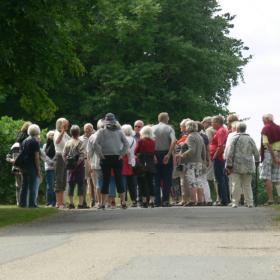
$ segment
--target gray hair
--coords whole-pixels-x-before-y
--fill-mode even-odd
[[[268,114],[263,115],[263,119],[271,121],[274,121],[274,116],[272,114],[268,113]]]
[[[79,136],[80,134],[80,127],[77,125],[72,125],[70,129],[70,132],[71,136],[75,138]]]
[[[209,123],[210,125],[212,121],[212,117],[208,116],[206,117],[204,117],[202,121],[202,125],[204,123]]]
[[[48,139],[50,136],[50,135],[55,133],[55,131],[53,130],[49,130],[51,131],[48,131],[46,135]]]
[[[28,129],[28,134],[29,136],[34,137],[39,136],[41,131],[40,132],[40,127],[38,126],[39,125],[33,124],[29,126]]]
[[[187,119],[183,119],[180,123],[180,126],[186,126],[187,122],[192,120],[188,118],[185,118]]]
[[[104,120],[103,119],[99,119],[97,123],[97,129],[105,128],[104,127]]]
[[[56,124],[56,128],[59,132],[61,129],[61,127],[64,122],[67,121],[65,118],[60,118],[58,119],[57,119]]]
[[[236,128],[238,132],[243,133],[245,133],[247,128],[247,125],[243,122],[237,122]]]
[[[140,137],[143,138],[148,138],[153,139],[154,137],[153,130],[151,126],[147,125],[143,127],[140,131]]]
[[[198,128],[197,123],[194,121],[188,121],[186,124],[187,131],[190,132],[197,132]]]
[[[144,126],[144,122],[141,120],[136,120],[134,123],[134,127],[137,123],[141,123],[141,126]]]
[[[123,124],[121,128],[122,130],[126,136],[131,136],[133,135],[133,131],[132,126],[128,124],[124,124],[124,126]]]

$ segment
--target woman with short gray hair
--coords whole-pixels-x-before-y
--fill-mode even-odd
[[[189,121],[186,125],[186,130],[188,134],[188,139],[187,137],[186,143],[188,147],[188,150],[177,155],[176,158],[177,162],[184,163],[186,167],[186,171],[185,175],[189,186],[192,192],[191,193],[192,197],[190,202],[184,205],[187,206],[191,206],[195,205],[195,200],[197,200],[197,205],[199,206],[203,204],[203,191],[201,179],[203,167],[203,164],[206,160],[206,151],[204,141],[200,135],[197,131],[197,123],[194,121]]]

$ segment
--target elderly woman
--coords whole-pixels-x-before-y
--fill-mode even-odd
[[[147,208],[149,205],[154,208],[154,178],[156,170],[155,163],[155,143],[152,126],[144,126],[140,132],[140,139],[137,144],[135,151],[137,157],[137,161],[143,166],[143,173],[138,175],[138,182],[141,193],[143,196],[143,208]]]
[[[185,175],[185,166],[179,162],[178,166],[176,163],[176,167],[174,173],[178,174],[179,175],[176,175],[180,177],[181,197],[182,197],[181,202],[177,205],[182,206],[183,206],[188,202],[190,195],[189,187],[188,186]],[[180,124],[181,136],[179,140],[177,140],[175,148],[175,153],[179,155],[182,151],[186,151],[187,149],[186,141],[188,136],[188,134],[186,130],[186,123],[191,120],[187,118],[188,119],[183,119]]]
[[[122,158],[127,152],[129,145],[127,140],[124,134],[117,124],[117,121],[113,113],[106,114],[104,122],[105,128],[99,131],[94,145],[94,150],[101,160],[100,163],[102,171],[103,177],[102,192],[102,201],[100,207],[101,209],[105,209],[105,204],[107,200],[110,180],[111,175],[111,171],[113,170],[115,178],[117,190],[120,195],[121,201],[121,206],[123,209],[127,208],[125,200],[125,194],[123,185],[122,174],[123,161]]]
[[[74,191],[76,184],[78,187],[78,194],[79,200],[78,209],[88,208],[83,204],[84,200],[84,195],[85,173],[85,167],[84,167],[86,155],[86,151],[82,141],[79,139],[80,133],[80,129],[78,125],[72,125],[70,130],[71,138],[65,145],[63,152],[63,158],[66,163],[66,167],[68,170],[67,177],[67,181],[69,185],[68,193],[70,205],[69,203],[69,209],[75,209],[74,200],[73,202]]]
[[[129,149],[126,154],[123,158],[123,175],[124,183],[126,191],[128,189],[132,203],[131,207],[135,207],[137,206],[137,202],[136,201],[137,197],[136,182],[135,177],[133,174],[133,168],[135,165],[135,153],[136,141],[133,136],[134,133],[132,128],[130,124],[126,124],[121,127],[125,135],[129,145]]]
[[[244,195],[245,201],[248,207],[253,207],[253,195],[251,187],[252,174],[255,170],[254,166],[259,164],[260,156],[258,150],[254,141],[246,132],[246,124],[241,122],[237,123],[237,133],[232,139],[226,159],[226,166],[228,171],[231,175],[232,185],[232,207],[235,208],[238,206],[242,190],[244,191]]]
[[[185,143],[186,143],[188,147],[187,151],[179,153],[176,157],[178,161],[184,163],[186,166],[186,180],[192,191],[191,195],[193,196],[192,200],[184,206],[190,206],[194,205],[194,200],[197,200],[197,205],[199,206],[203,204],[203,190],[201,180],[202,173],[203,169],[203,165],[206,160],[206,153],[204,141],[200,135],[197,131],[197,125],[195,121],[190,121],[186,123],[186,130],[188,134],[188,137]]]
[[[66,188],[66,177],[67,175],[66,170],[66,166],[64,160],[62,156],[64,148],[66,143],[70,138],[70,137],[67,133],[68,128],[69,124],[68,120],[64,118],[59,118],[56,122],[56,129],[54,135],[54,143],[56,155],[56,164],[55,171],[56,177],[55,182],[56,204],[57,208],[64,208],[64,192]]]
[[[39,207],[36,204],[36,187],[38,179],[41,175],[40,164],[40,148],[38,138],[40,134],[40,129],[38,125],[33,124],[28,127],[28,133],[29,137],[22,142],[22,148],[24,155],[24,165],[22,169],[23,178],[23,182],[20,194],[20,207],[27,207],[27,196],[29,201],[28,206],[31,208]]]
[[[42,152],[44,153],[45,159],[44,157],[45,165],[45,171],[46,177],[45,175],[46,181],[46,206],[55,206],[56,202],[55,191],[54,193],[55,173],[55,148],[53,139],[54,135],[54,131],[49,131],[47,134],[47,141],[45,145],[43,147]]]

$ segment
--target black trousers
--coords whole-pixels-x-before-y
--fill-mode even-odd
[[[119,159],[119,155],[109,155],[100,161],[103,177],[103,182],[101,190],[102,195],[103,194],[108,194],[109,190],[109,184],[112,170],[114,171],[116,187],[118,193],[123,193],[124,191],[122,176],[123,161]]]
[[[149,172],[145,172],[143,175],[139,176],[138,177],[139,188],[140,188],[142,196],[145,197],[154,196],[154,174]]]

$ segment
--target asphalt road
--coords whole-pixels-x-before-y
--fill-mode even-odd
[[[0,231],[0,280],[44,279],[63,280],[104,279],[108,280],[129,279],[137,280],[154,279],[208,279],[269,280],[280,279],[280,228],[275,225],[272,220],[276,213],[272,208],[241,208],[233,209],[229,207],[203,207],[187,208],[174,207],[170,208],[139,209],[87,210],[61,211],[58,215],[28,224],[8,228]]]

